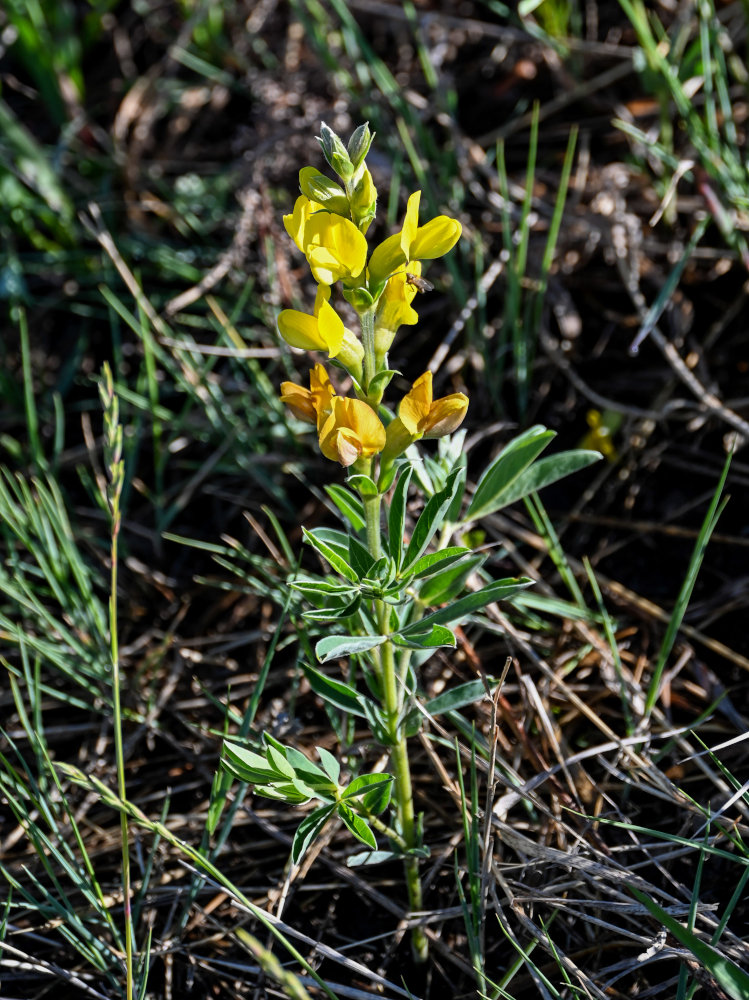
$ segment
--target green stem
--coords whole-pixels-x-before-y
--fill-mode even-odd
[[[396,668],[394,644],[388,640],[380,648],[380,673],[385,721],[394,776],[393,798],[398,828],[406,851],[418,847],[418,831],[415,817],[412,786],[406,736],[401,721],[404,688],[399,680]],[[362,496],[365,514],[368,548],[373,558],[378,559],[381,554],[380,514],[381,498],[379,494],[375,496]],[[404,859],[407,893],[411,911],[422,910],[422,889],[417,858],[411,856]],[[420,962],[426,961],[428,951],[428,940],[423,929],[415,926],[412,931],[412,947],[415,959]],[[374,608],[381,635],[388,635],[390,631],[390,607],[383,601],[375,600]]]
[[[362,344],[364,351],[363,367],[364,369],[364,385],[365,391],[369,392],[369,386],[376,373],[375,342],[375,309],[373,308],[361,314]]]

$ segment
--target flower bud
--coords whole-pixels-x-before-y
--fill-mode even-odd
[[[303,194],[311,201],[334,213],[349,218],[349,201],[342,187],[313,167],[309,166],[301,169],[299,175],[300,188]]]
[[[363,162],[369,150],[375,134],[370,132],[367,122],[357,128],[351,136],[348,145],[348,154],[355,169]]]
[[[344,144],[334,131],[322,121],[321,126],[321,134],[318,138],[327,161],[344,182],[348,182],[354,174],[355,170]]]

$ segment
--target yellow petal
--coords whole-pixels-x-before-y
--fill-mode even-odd
[[[375,295],[388,278],[400,269],[404,268],[407,258],[401,247],[401,233],[396,233],[389,237],[377,246],[371,256],[368,268],[370,288]]]
[[[416,440],[418,436],[410,431],[399,417],[395,417],[388,425],[386,429],[386,442],[382,454],[382,461],[383,465],[391,462],[396,458],[405,452],[408,447]]]
[[[323,454],[331,460],[350,465],[359,457],[367,457],[379,453],[385,445],[386,437],[385,428],[371,407],[363,401],[346,397],[335,397],[332,402],[333,406],[331,414],[325,422],[320,432],[320,447]]]
[[[410,196],[408,200],[406,213],[400,239],[401,248],[407,260],[414,259],[418,259],[418,257],[410,252],[411,245],[418,231],[418,217],[421,192],[417,191]]]
[[[279,331],[284,340],[291,346],[304,350],[326,350],[326,345],[318,330],[318,322],[316,317],[294,310],[284,310],[279,314],[277,322]]]
[[[336,357],[340,350],[344,337],[344,324],[328,301],[322,301],[317,316],[318,332],[331,358]]]
[[[299,249],[305,252],[305,240],[304,236],[306,225],[312,213],[317,211],[322,207],[317,203],[312,201],[302,194],[297,199],[292,213],[283,217],[283,222],[287,232]]]
[[[340,279],[348,275],[348,269],[346,265],[336,254],[326,247],[318,246],[310,246],[307,251],[307,259],[316,282],[326,285],[331,285]]]
[[[281,384],[281,400],[292,412],[298,419],[315,424],[317,423],[317,414],[313,394],[307,389],[292,382],[286,381]]]
[[[312,267],[311,254],[314,248],[325,248],[329,256],[317,255],[316,260],[319,264],[336,262],[340,272],[333,281],[316,278],[326,284],[332,284],[342,276],[357,277],[364,268],[368,249],[366,238],[350,220],[327,212],[316,212],[309,220],[305,228],[304,235],[306,246],[305,251]]]
[[[433,219],[417,230],[410,247],[410,260],[433,259],[444,255],[457,243],[462,231],[461,225],[458,221],[443,215]]]
[[[410,391],[401,401],[398,412],[399,417],[409,432],[414,435],[423,433],[423,426],[428,418],[432,403],[432,373],[428,370],[414,382]]]
[[[462,393],[454,393],[437,400],[433,403],[423,429],[425,438],[436,438],[452,433],[462,422],[465,416],[469,401],[467,396]]]

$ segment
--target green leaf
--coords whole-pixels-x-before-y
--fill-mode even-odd
[[[369,476],[362,474],[355,474],[348,477],[347,484],[351,487],[357,490],[361,494],[367,496],[376,496],[379,492],[376,484]]]
[[[357,594],[357,589],[345,583],[330,582],[321,578],[305,577],[290,582],[289,586],[302,594],[309,599],[319,599],[320,595],[327,595],[351,598]]]
[[[724,991],[735,1000],[746,1000],[749,995],[749,975],[710,945],[703,941],[671,916],[644,893],[632,886],[628,886],[629,890],[650,913],[687,948],[713,977]]]
[[[415,562],[409,571],[417,578],[423,578],[433,575],[473,550],[464,546],[452,546],[432,553],[427,553]]]
[[[362,798],[362,804],[368,811],[374,815],[379,815],[386,809],[390,802],[393,789],[393,780],[389,782],[376,785],[367,791]]]
[[[383,393],[394,376],[401,374],[399,371],[387,369],[379,372],[373,377],[368,386],[368,393],[371,398],[376,398],[379,393]]]
[[[466,521],[497,510],[504,506],[503,494],[509,489],[517,478],[537,457],[548,445],[556,433],[548,430],[540,425],[535,425],[509,442],[484,472],[480,479],[475,493],[466,513]]]
[[[482,699],[486,693],[485,683],[479,679],[464,683],[442,693],[434,698],[427,701],[424,706],[425,710],[430,714],[435,716],[471,705]]]
[[[387,636],[344,636],[334,635],[325,637],[317,642],[315,651],[319,661],[323,663],[336,658],[364,652],[383,644],[387,640]]]
[[[452,630],[440,624],[436,624],[422,633],[406,635],[406,630],[400,633],[394,633],[390,636],[394,644],[402,648],[419,649],[435,648],[442,646],[456,647],[456,639]]]
[[[414,468],[409,464],[405,464],[403,468],[394,491],[388,514],[388,550],[398,569],[400,568],[403,551],[403,539],[408,490]]]
[[[325,558],[332,568],[345,578],[354,583],[358,583],[359,578],[355,571],[343,557],[331,546],[321,538],[311,531],[302,528],[304,538]]]
[[[325,485],[325,490],[333,502],[347,519],[356,531],[362,530],[366,524],[363,506],[360,499],[349,490],[339,484]]]
[[[486,559],[486,555],[476,555],[451,565],[439,573],[431,576],[422,586],[419,592],[419,599],[423,605],[436,605],[441,604],[453,598],[463,591],[466,581],[472,572],[484,563]]]
[[[307,610],[302,613],[302,617],[306,620],[320,622],[328,622],[348,618],[355,614],[359,607],[361,602],[361,593],[356,593],[353,600],[347,603],[337,602],[333,600],[329,600],[323,608]]]
[[[254,793],[260,796],[278,801],[283,801],[292,804],[299,804],[306,803],[311,798],[310,794],[299,791],[292,782],[276,782],[272,784],[255,785],[254,789]]]
[[[330,778],[323,769],[313,762],[308,759],[302,752],[292,747],[286,747],[286,758],[295,771],[296,775],[300,777],[307,782],[316,790],[320,785],[324,789],[330,789],[331,783]]]
[[[445,489],[437,493],[428,500],[418,520],[404,558],[404,564],[406,570],[412,566],[424,552],[436,531],[442,526],[444,515],[452,500],[457,488],[460,470],[457,470],[449,476]]]
[[[492,503],[478,510],[474,508],[475,496],[466,517],[484,516],[512,503],[600,460],[602,457],[599,452],[583,450],[572,450],[562,452],[540,459],[520,473],[506,489],[499,494]]]
[[[404,857],[430,858],[430,853],[429,848],[422,846],[410,850],[406,852],[400,852],[380,850],[362,852],[349,857],[346,862],[347,867],[355,867],[385,863],[394,860],[403,861]]]
[[[291,853],[293,863],[297,864],[312,842],[319,834],[335,808],[334,806],[323,806],[312,811],[302,822],[295,833],[292,844]]]
[[[278,750],[275,746],[269,745],[266,751],[267,758],[272,767],[274,767],[278,774],[291,780],[295,778],[295,771],[293,767],[287,760],[284,753]]]
[[[349,561],[360,579],[364,578],[369,572],[375,561],[373,557],[366,546],[354,536],[352,534],[349,538]]]
[[[357,797],[363,797],[367,792],[382,786],[390,786],[393,780],[391,775],[375,773],[361,775],[353,780],[346,788],[341,797],[342,800]]]
[[[430,630],[433,625],[449,623],[460,619],[490,603],[508,599],[527,587],[532,585],[533,581],[527,578],[507,578],[493,583],[446,606],[430,614],[401,630],[401,637],[417,635]]]
[[[375,838],[367,822],[347,805],[342,802],[337,805],[337,813],[345,825],[354,836],[360,841],[374,850],[378,847]]]
[[[361,716],[367,715],[364,708],[365,699],[353,688],[341,682],[328,677],[308,664],[303,664],[303,670],[313,691],[325,701],[350,714]]]
[[[268,763],[265,757],[230,742],[224,740],[223,749],[224,754],[223,763],[238,779],[250,783],[262,783],[272,780],[277,774]]]
[[[337,785],[339,781],[341,768],[340,764],[333,754],[332,754],[325,748],[317,746],[316,749],[320,758],[323,769],[333,782]]]
[[[467,476],[466,457],[464,452],[461,457],[461,464],[458,469],[458,476],[456,482],[456,487],[453,499],[445,515],[445,522],[458,523],[460,519],[460,510],[465,492]]]

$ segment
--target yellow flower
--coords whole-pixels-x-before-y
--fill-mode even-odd
[[[321,204],[301,195],[296,201],[293,212],[283,217],[285,228],[297,246],[306,256],[315,280],[320,284],[331,285],[340,279],[349,279],[358,277],[364,269],[368,250],[366,238],[350,220],[327,210]]]
[[[417,290],[415,286],[408,281],[406,271],[402,270],[395,273],[387,282],[379,299],[375,321],[375,348],[377,357],[382,360],[390,348],[396,332],[401,325],[415,325],[418,321],[418,315],[411,305]],[[415,260],[410,266],[412,275],[418,278],[421,274],[421,263]]]
[[[368,267],[370,291],[376,297],[384,283],[394,274],[414,261],[437,258],[445,254],[457,243],[462,231],[461,223],[444,215],[433,218],[423,226],[418,227],[418,215],[421,191],[416,191],[409,198],[404,223],[401,231],[388,238],[373,251]]]
[[[344,467],[349,467],[360,458],[370,457],[382,451],[386,441],[385,428],[372,408],[366,403],[358,399],[335,396],[332,400],[332,410],[319,432],[319,444],[323,455],[331,460],[340,462]]]
[[[358,277],[364,269],[368,250],[366,238],[350,220],[329,212],[317,212],[309,217],[304,229],[304,250],[315,280],[322,284],[331,285],[338,280]]]
[[[306,225],[313,213],[323,210],[322,205],[301,194],[297,199],[292,213],[284,216],[283,221],[286,231],[301,251],[305,253],[304,234]]]
[[[295,416],[302,420],[316,425],[319,431],[332,410],[332,401],[336,394],[325,369],[322,365],[318,364],[310,372],[310,387],[309,391],[293,382],[283,382],[281,386],[281,401],[291,409]]]
[[[338,359],[357,379],[361,378],[363,348],[353,332],[344,327],[343,322],[328,301],[330,296],[330,288],[325,285],[319,285],[317,290],[313,315],[290,309],[284,310],[279,314],[277,322],[280,334],[289,345],[303,350],[327,352],[329,357]]]
[[[422,438],[437,438],[453,432],[461,423],[466,413],[469,401],[465,393],[454,393],[433,401],[432,388],[432,373],[428,370],[414,382],[410,391],[401,401],[397,417],[387,426],[387,440],[383,455],[383,463],[391,461],[401,454],[413,443]]]
[[[468,397],[463,393],[454,393],[436,400],[432,397],[432,373],[428,370],[414,382],[410,391],[403,399],[399,407],[398,416],[410,433],[428,438],[440,437],[453,432],[462,422],[468,407]]]

